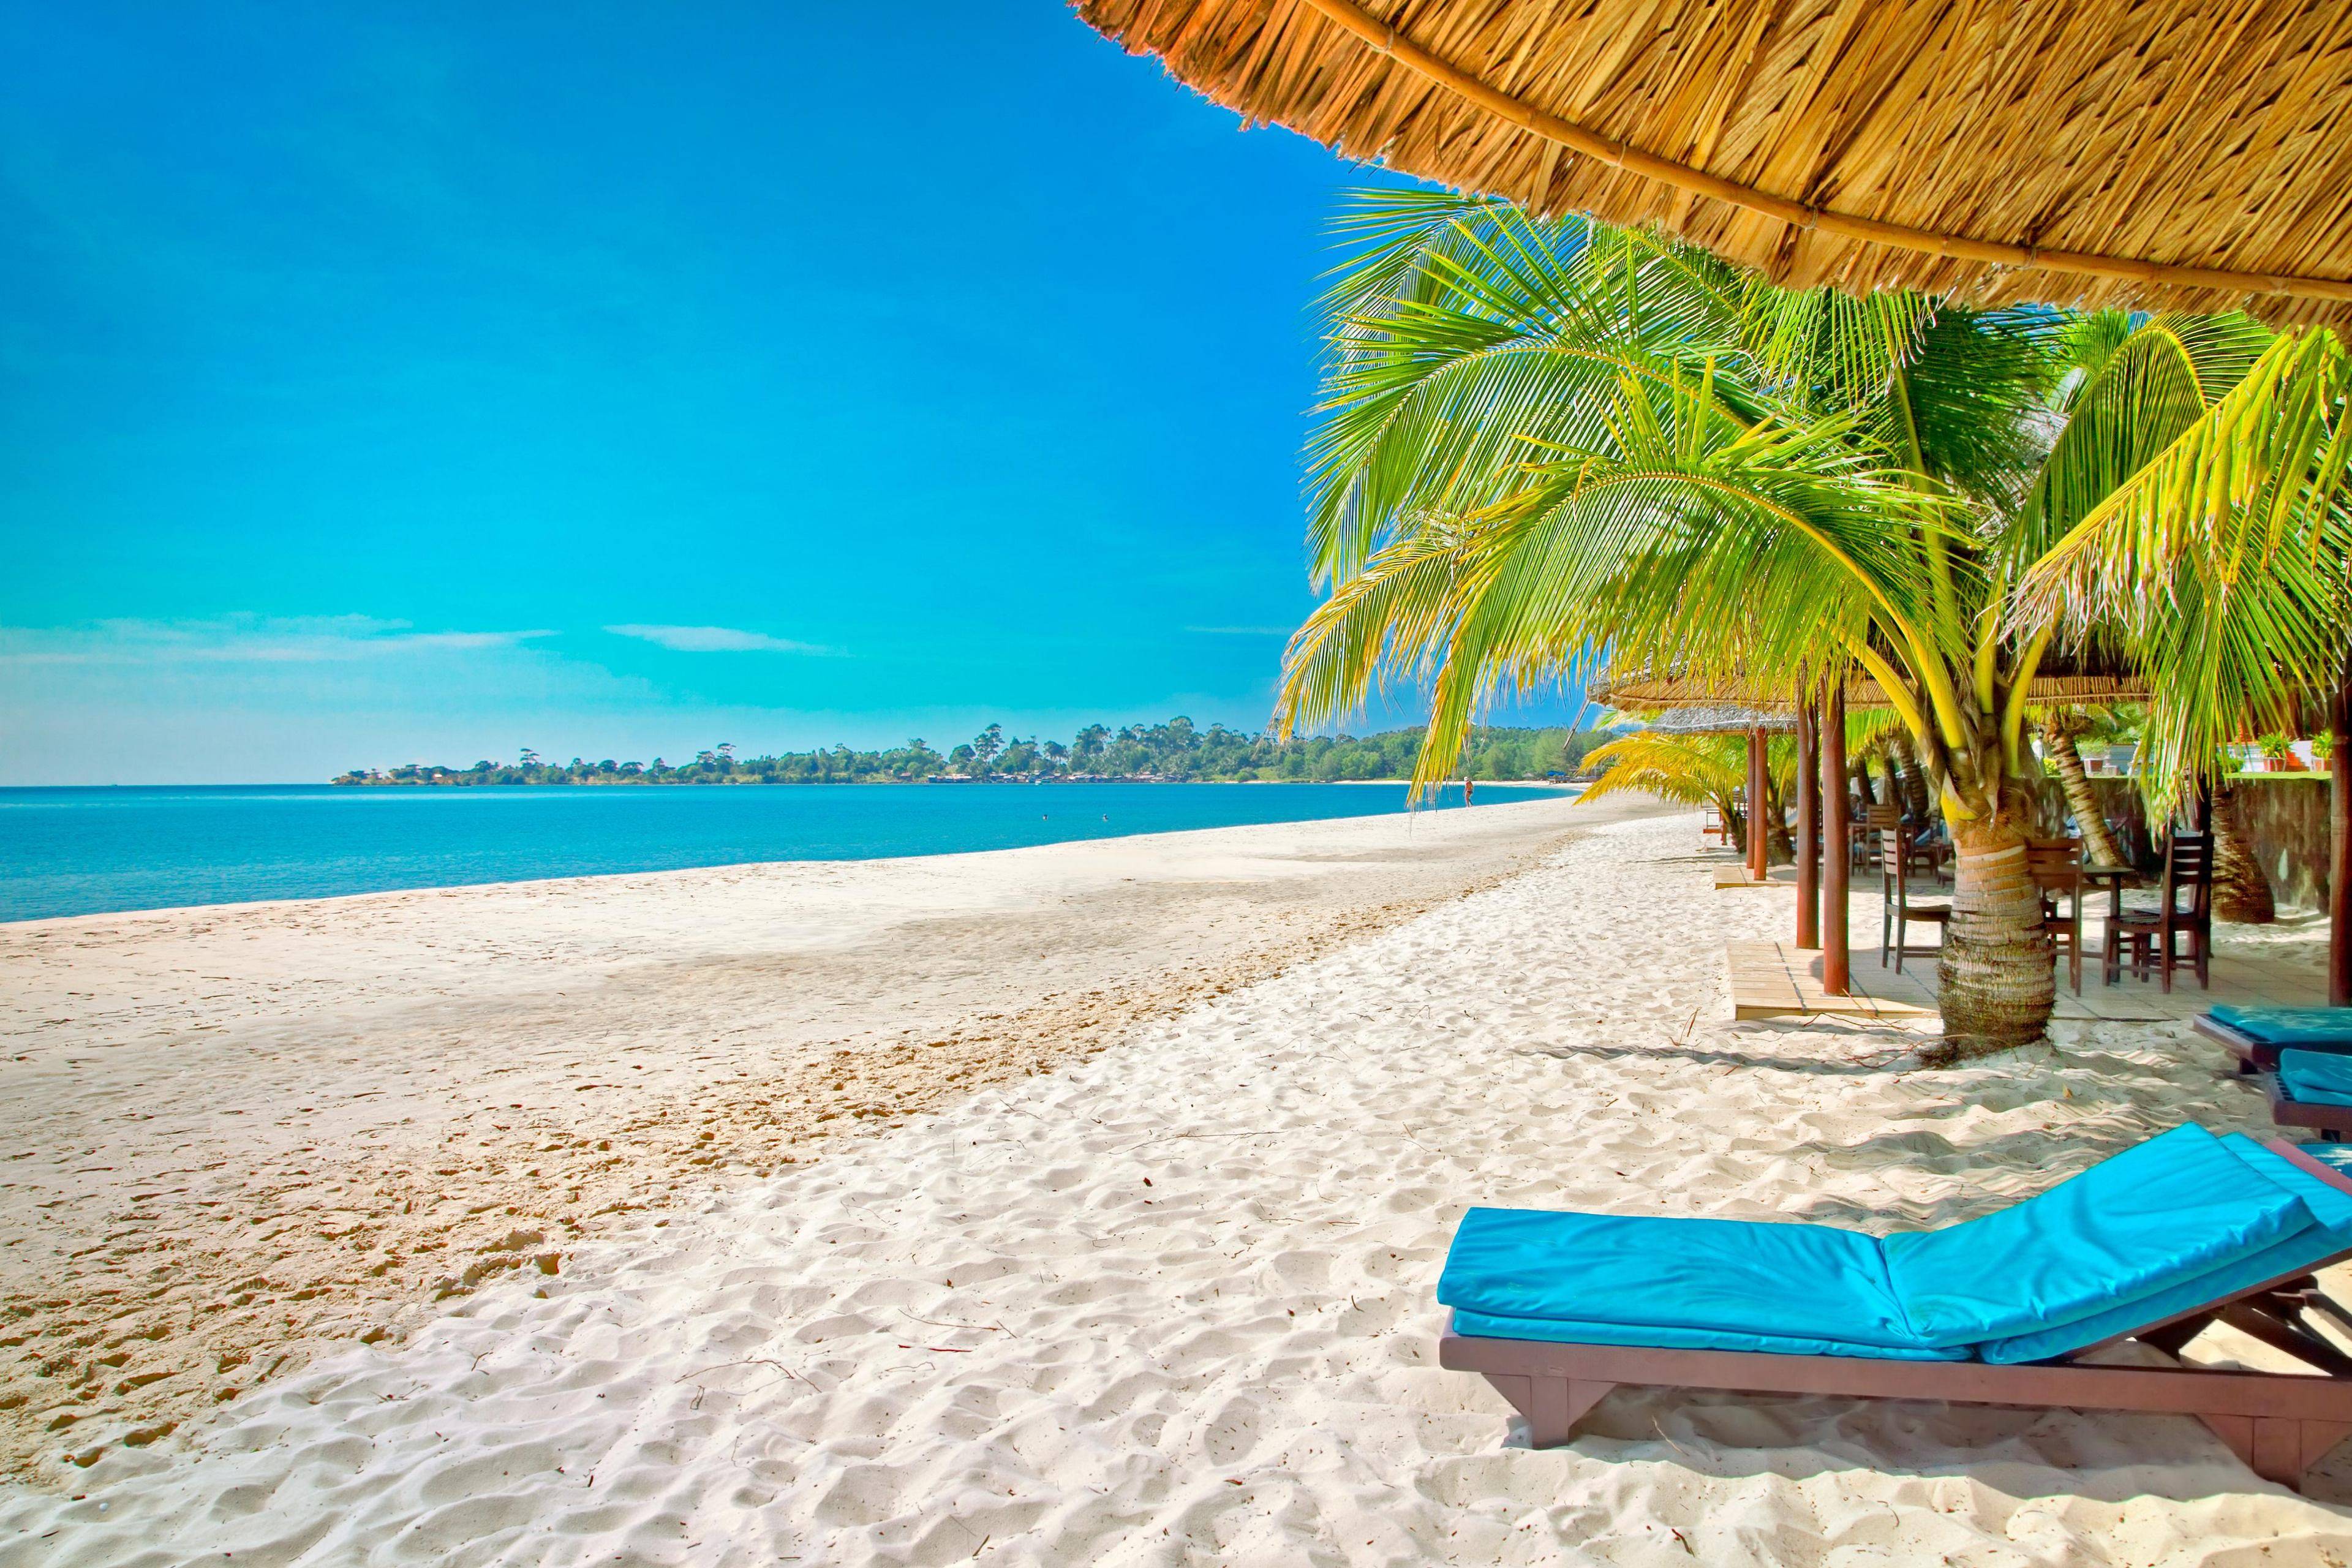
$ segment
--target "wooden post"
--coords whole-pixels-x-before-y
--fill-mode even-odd
[[[1819,712],[1820,784],[1823,798],[1823,871],[1822,889],[1822,945],[1824,990],[1828,994],[1842,996],[1851,994],[1848,940],[1849,801],[1846,773],[1843,677],[1833,676]]]
[[[1766,808],[1768,791],[1765,731],[1760,726],[1751,726],[1748,733],[1748,868],[1755,881],[1765,880],[1769,870],[1769,830]]]
[[[1819,735],[1811,696],[1800,696],[1796,715],[1798,760],[1797,770],[1796,878],[1797,890],[1796,944],[1800,949],[1819,948],[1821,916],[1820,891],[1820,778]]]
[[[2328,764],[2330,840],[2328,903],[2329,918],[2328,1002],[2331,1006],[2352,1006],[2352,661],[2348,659],[2342,681],[2331,705],[2329,724],[2332,741]]]

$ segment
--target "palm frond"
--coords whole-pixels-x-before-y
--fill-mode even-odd
[[[2024,497],[2005,541],[2007,554],[2019,569],[2042,556],[2125,483],[2173,446],[2224,396],[2242,383],[2273,339],[2268,330],[2250,317],[2159,316],[2135,325],[2113,311],[2086,319],[2063,349],[2077,362],[2063,389],[2063,423]]]
[[[1585,763],[1601,770],[1578,798],[1585,802],[1621,793],[1642,792],[1685,805],[1727,805],[1746,784],[1746,742],[1739,736],[1668,734],[1643,731],[1605,742],[1586,754]]]
[[[1307,448],[1309,566],[1318,584],[1336,583],[1360,569],[1402,518],[1426,508],[1464,514],[1487,505],[1524,439],[1590,444],[1625,376],[1650,383],[1663,397],[1677,371],[1694,371],[1711,355],[1737,355],[1738,276],[1702,254],[1577,219],[1545,224],[1499,205],[1384,195],[1368,202],[1361,223],[1376,242],[1341,272],[1326,297],[1328,359],[1317,425]],[[1761,405],[1740,380],[1721,383],[1726,408],[1736,418],[1753,418]]]
[[[1543,222],[1503,203],[1391,192],[1362,202],[1343,231],[1355,248],[1326,294],[1327,362],[1307,462],[1309,571],[1330,595],[1288,648],[1276,717],[1286,724],[1339,718],[1391,680],[1426,689],[1432,710],[1417,784],[1444,776],[1475,719],[1497,695],[1546,683],[1602,647],[1618,664],[1757,684],[1858,664],[1885,685],[1953,812],[2001,811],[2033,674],[2045,651],[2135,661],[2152,687],[2149,754],[2188,767],[2224,730],[2254,721],[2328,668],[2346,640],[2352,530],[2343,508],[2345,353],[2326,333],[2276,341],[2250,319],[1972,310],[1894,291],[1867,300],[1778,289],[1665,238],[1579,219]]]
[[[2338,673],[2352,603],[2347,580],[2352,537],[2344,481],[2352,439],[2347,425],[2352,360],[2330,332],[2273,339],[2248,369],[2094,506],[2024,574],[2011,610],[2015,623],[2082,637],[2105,630],[2120,640],[2156,693],[2146,723],[2143,770],[2154,799],[2168,805],[2182,780],[2209,769],[2218,747],[2244,734],[2291,725],[2303,694],[2330,688]]]

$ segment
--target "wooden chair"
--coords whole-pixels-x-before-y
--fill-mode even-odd
[[[1710,803],[1706,806],[1702,827],[1702,839],[1713,838],[1717,843],[1727,847],[1730,841],[1729,826],[1720,806]]]
[[[1948,847],[1928,838],[1928,825],[1913,820],[1895,804],[1871,805],[1863,818],[1868,831],[1871,849],[1875,852],[1883,847],[1883,835],[1889,830],[1901,829],[1907,869],[1932,878],[1939,877]]]
[[[1932,879],[1941,879],[1945,873],[1945,863],[1952,856],[1952,846],[1933,837],[1934,824],[1930,821],[1918,821],[1906,818],[1905,823],[1906,852],[1911,868]]]
[[[1910,856],[1906,831],[1898,826],[1881,830],[1880,858],[1883,900],[1881,960],[1883,968],[1887,962],[1891,935],[1895,971],[1901,973],[1905,955],[1931,956],[1939,952],[1943,933],[1948,927],[1953,913],[1950,904],[1914,904],[1909,898],[1907,884]],[[1907,944],[1907,924],[1915,921],[1929,924],[1938,929],[1938,947],[1915,948]]]
[[[2201,989],[2210,989],[2213,847],[2211,835],[2176,830],[2168,842],[2161,903],[2156,910],[2127,910],[2109,920],[2105,942],[2104,979],[2112,985],[2119,975],[2126,947],[2134,977],[2145,980],[2151,970],[2159,974],[2162,991],[2171,992],[2173,969],[2183,960],[2175,938],[2186,933],[2192,950],[2187,956]]]
[[[1874,807],[1860,796],[1849,796],[1847,823],[1849,867],[1851,872],[1865,872],[1871,868],[1874,848],[1874,837],[1868,824],[1869,813]]]
[[[2043,930],[2068,956],[2070,983],[2075,994],[2082,994],[2082,840],[2075,838],[2028,842],[2027,868],[2041,895]],[[2062,894],[2067,901],[2063,911],[2058,905]]]
[[[1901,807],[1889,804],[1874,804],[1865,807],[1856,820],[1863,826],[1861,869],[1883,868],[1882,858],[1883,836],[1888,831],[1902,828],[1903,821]]]

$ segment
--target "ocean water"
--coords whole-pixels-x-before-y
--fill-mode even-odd
[[[363,788],[299,785],[0,789],[0,921],[778,860],[882,858],[999,848],[1175,830],[1388,814],[1405,810],[1404,786],[1380,784],[1069,784]],[[1543,787],[1481,784],[1475,806],[1549,796]],[[1424,809],[1462,809],[1458,786]]]

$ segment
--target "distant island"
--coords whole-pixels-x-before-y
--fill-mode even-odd
[[[611,760],[549,763],[527,748],[513,763],[481,760],[467,767],[425,763],[350,770],[331,782],[348,786],[699,785],[1013,782],[1351,782],[1408,779],[1419,754],[1422,731],[1405,728],[1366,736],[1276,738],[1213,724],[1203,729],[1181,716],[1159,724],[1083,728],[1069,742],[1008,738],[999,723],[942,754],[919,738],[887,751],[860,751],[846,747],[740,759],[723,742],[681,764]],[[1484,727],[1475,731],[1454,775],[1483,781],[1539,781],[1569,777],[1603,737],[1592,730]]]

